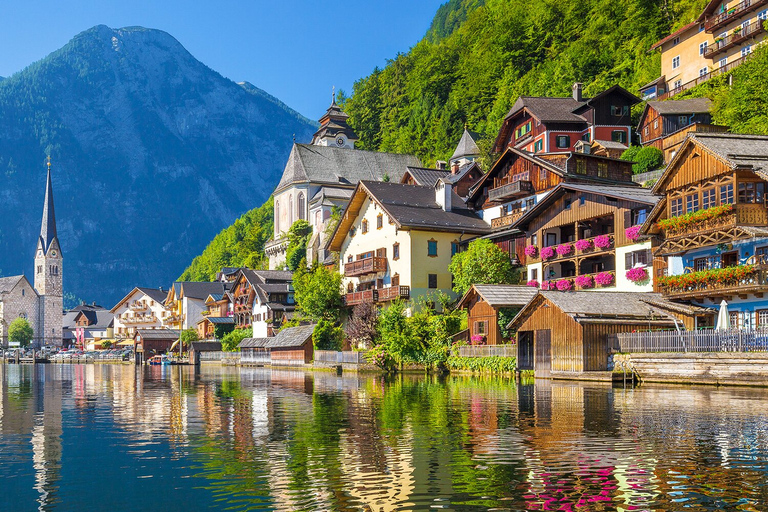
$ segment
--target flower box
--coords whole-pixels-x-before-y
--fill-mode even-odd
[[[612,272],[601,272],[595,275],[594,278],[595,283],[600,286],[608,286],[614,283],[615,278]]]
[[[561,244],[556,247],[556,251],[559,257],[560,256],[567,256],[573,253],[573,245],[569,243],[565,243],[567,244]]]
[[[631,241],[635,241],[639,239],[641,226],[640,225],[636,225],[625,229],[625,235],[627,239]]]
[[[573,288],[573,281],[569,279],[562,279],[556,282],[556,286],[557,290],[562,291],[571,291]]]
[[[743,265],[739,266],[711,269],[678,275],[668,276],[663,276],[659,278],[659,285],[671,291],[686,291],[708,285],[735,286],[744,280],[750,278],[757,272],[757,268],[753,265]]]
[[[574,245],[576,249],[582,252],[585,251],[589,250],[593,248],[593,244],[592,240],[588,239],[580,239],[575,242]]]
[[[596,248],[601,249],[605,249],[611,246],[612,242],[612,237],[609,235],[601,235],[594,237],[593,242]]]
[[[594,287],[594,280],[593,276],[589,275],[579,275],[574,280],[575,284],[581,289],[589,289]]]
[[[536,280],[535,279],[527,282],[527,286],[534,287],[538,288],[540,285],[540,283]]]
[[[635,267],[627,270],[626,274],[626,278],[633,283],[637,284],[648,281],[649,275],[645,267]]]
[[[546,260],[547,259],[554,257],[555,252],[553,248],[551,247],[545,247],[541,249],[540,254],[541,252],[541,257]]]
[[[661,220],[657,223],[657,227],[665,231],[669,234],[681,231],[700,223],[720,218],[732,213],[734,209],[733,204],[725,204],[716,206],[703,210],[699,210],[695,212],[688,213],[684,215]]]
[[[536,257],[538,254],[538,247],[534,245],[529,245],[525,247],[524,252],[526,256],[531,257]]]
[[[551,290],[555,290],[556,286],[554,282],[550,281],[543,281],[541,284],[541,290],[546,290],[544,291]]]

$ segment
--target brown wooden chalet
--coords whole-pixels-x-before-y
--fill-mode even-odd
[[[269,270],[254,270],[242,268],[233,282],[231,291],[235,328],[240,329],[251,327],[254,321],[265,321],[279,325],[286,316],[291,314],[295,309],[291,290],[292,272]]]
[[[631,140],[632,123],[631,118],[631,107],[640,102],[639,98],[619,86],[614,86],[590,98],[583,98],[581,84],[577,83],[573,86],[572,97],[535,97],[523,96],[519,97],[505,118],[494,145],[494,152],[501,153],[506,147],[513,147],[533,152],[563,152],[572,151],[576,142],[580,140],[606,140],[629,144]]]
[[[529,266],[529,280],[542,282],[571,277],[609,272],[613,274],[613,281],[605,286],[616,287],[618,273],[624,272],[637,264],[651,264],[651,258],[647,247],[635,247],[637,254],[630,248],[623,260],[617,260],[617,249],[637,245],[638,241],[627,236],[626,229],[643,223],[660,198],[647,189],[636,186],[622,186],[583,184],[561,184],[521,217],[513,226],[524,233],[524,245],[537,248],[535,254],[526,258],[526,264],[531,265],[542,262],[541,270]],[[574,248],[567,255],[560,255],[555,252],[552,257],[544,259],[542,254],[545,247],[553,250],[563,243]],[[598,246],[597,238],[608,239],[608,245]],[[577,241],[587,242],[581,250]]]
[[[659,240],[655,253],[660,263],[655,270],[658,275],[686,273],[744,265],[755,265],[758,271],[739,281],[728,280],[699,283],[695,286],[661,286],[660,291],[673,298],[716,301],[724,297],[746,297],[747,293],[763,294],[768,291],[768,273],[765,258],[768,251],[768,221],[766,190],[768,186],[768,137],[725,133],[691,133],[654,187],[654,192],[664,195],[643,226],[642,233],[654,236]],[[679,268],[672,268],[674,262]]]
[[[712,124],[711,107],[711,101],[707,98],[692,98],[683,100],[663,101],[648,101],[639,121],[637,132],[643,146],[652,146],[662,150],[665,156],[665,161],[669,162],[677,151],[689,133],[727,132],[727,127]]]
[[[538,292],[536,288],[518,285],[502,285],[474,284],[465,294],[455,308],[467,310],[468,324],[468,335],[471,344],[475,344],[473,338],[482,339],[482,344],[493,345],[505,343],[498,320],[500,310],[505,309],[519,310],[534,298]]]
[[[423,168],[408,166],[400,182],[400,183],[419,186],[425,186],[434,187],[436,183],[439,179],[444,179],[451,183],[453,187],[453,191],[460,197],[464,198],[468,195],[471,187],[484,175],[478,163],[473,161],[458,167],[452,167],[450,171],[442,169]]]

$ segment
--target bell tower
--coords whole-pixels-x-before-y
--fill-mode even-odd
[[[314,145],[353,149],[354,145],[358,138],[353,130],[349,125],[347,121],[349,117],[335,102],[335,87],[332,96],[332,103],[324,115],[319,119],[320,127],[313,137],[312,144]]]
[[[34,335],[41,345],[62,345],[63,301],[63,284],[62,269],[63,259],[57,233],[51,175],[51,164],[49,156],[47,166],[47,180],[40,236],[38,240],[35,261],[34,288],[40,296],[40,313],[39,332]]]

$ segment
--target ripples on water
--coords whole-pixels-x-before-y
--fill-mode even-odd
[[[209,367],[150,367],[95,365],[10,366],[0,367],[2,398],[0,416],[0,510],[162,510],[368,510],[767,510],[768,502],[766,463],[768,448],[768,390],[646,386],[633,390],[546,381],[521,386],[507,380],[488,378],[402,376],[387,380],[377,376]]]

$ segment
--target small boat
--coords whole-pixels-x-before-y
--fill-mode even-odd
[[[148,360],[148,364],[154,366],[163,366],[170,365],[171,361],[165,356],[159,355],[155,355]]]

